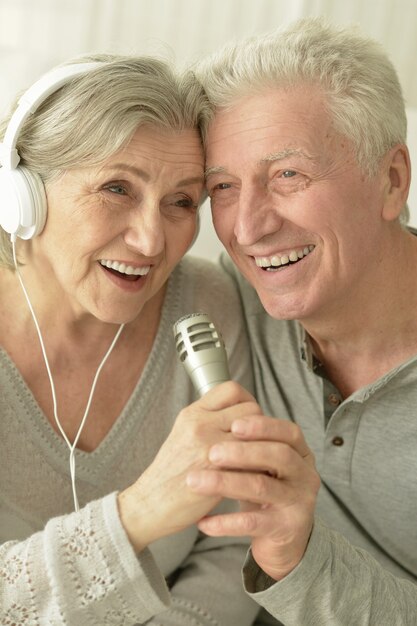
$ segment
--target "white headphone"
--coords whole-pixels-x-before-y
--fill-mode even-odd
[[[45,224],[47,213],[47,205],[45,189],[41,177],[27,168],[19,165],[20,157],[17,151],[16,146],[21,128],[28,117],[33,114],[47,97],[73,78],[88,72],[103,64],[98,62],[90,62],[59,67],[49,72],[42,77],[25,92],[19,100],[17,108],[11,118],[5,133],[3,141],[0,145],[0,218],[0,225],[14,240],[18,237],[27,240],[40,234]]]

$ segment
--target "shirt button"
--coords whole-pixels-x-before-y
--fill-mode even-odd
[[[334,406],[338,406],[340,403],[340,398],[337,394],[331,393],[330,395],[329,393],[328,399],[329,403]]]
[[[335,436],[332,440],[332,444],[339,447],[343,445],[344,443],[344,439],[340,436]]]

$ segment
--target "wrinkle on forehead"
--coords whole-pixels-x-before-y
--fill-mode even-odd
[[[311,125],[312,121],[332,127],[332,120],[328,113],[328,109],[325,95],[322,90],[314,86],[306,85],[299,85],[289,89],[274,88],[268,89],[261,93],[253,93],[238,99],[229,108],[219,108],[211,121],[208,131],[208,144],[217,142],[220,136],[232,138],[243,130],[248,133],[253,131],[258,135],[264,133],[268,136],[272,128],[282,124],[286,125],[291,124],[295,128],[300,125],[306,124]],[[327,113],[327,121],[322,117],[323,113]],[[213,128],[217,137],[213,140]]]
[[[203,166],[204,157],[202,144],[198,131],[190,128],[181,130],[167,129],[149,125],[139,126],[129,142],[118,151],[105,161],[104,165],[111,167],[118,163],[132,163],[138,158],[148,162],[156,159],[162,163],[177,165],[177,164]]]

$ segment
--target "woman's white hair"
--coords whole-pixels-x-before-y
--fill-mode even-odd
[[[44,182],[57,178],[65,171],[73,168],[100,164],[126,144],[140,125],[149,124],[175,131],[194,128],[201,132],[202,119],[208,111],[208,103],[201,86],[191,73],[177,74],[168,62],[156,58],[102,54],[95,54],[72,59],[68,64],[97,61],[102,63],[90,71],[70,80],[45,100],[34,114],[28,117],[19,134],[16,147],[21,158],[20,164],[39,174]],[[0,266],[13,267],[10,238],[0,227]],[[12,112],[0,125],[0,141],[4,136]]]
[[[201,62],[194,70],[204,88],[213,108],[227,108],[242,97],[260,92],[268,88],[288,88],[302,84],[317,86],[322,89],[336,130],[349,138],[353,143],[358,164],[368,176],[374,175],[384,154],[394,145],[406,142],[407,122],[401,86],[395,68],[379,43],[362,35],[353,27],[334,27],[321,18],[306,18],[294,22],[285,28],[263,36],[254,37],[228,46]],[[404,207],[401,220],[406,223],[408,217],[408,208]]]

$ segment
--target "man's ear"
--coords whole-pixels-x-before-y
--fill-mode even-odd
[[[390,221],[396,220],[399,216],[407,200],[411,179],[411,166],[409,152],[407,146],[403,144],[398,144],[389,150],[383,160],[382,166],[383,170],[382,172],[384,183],[384,200],[382,212],[382,216],[385,220]]]

